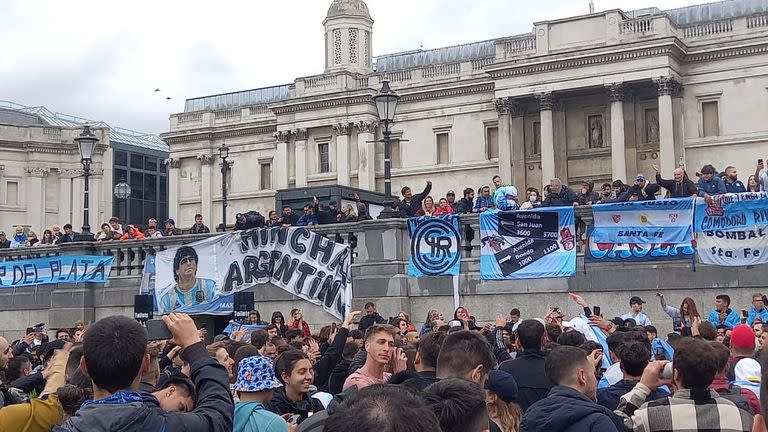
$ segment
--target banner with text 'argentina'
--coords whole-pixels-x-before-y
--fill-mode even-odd
[[[694,208],[693,198],[680,198],[643,201],[634,201],[594,205],[592,207],[595,228],[592,234],[594,241],[600,243],[673,244],[690,242],[692,238],[692,227]]]
[[[759,226],[768,225],[768,192],[749,192],[745,193],[714,195],[710,203],[699,197],[696,202],[696,211],[694,227],[696,232],[701,232],[722,230],[754,229]]]
[[[460,253],[459,248],[460,238],[459,215],[445,215],[443,216],[431,217],[425,216],[408,219],[408,226],[410,241],[410,256],[408,264],[408,275],[414,277],[449,275],[454,276],[459,274],[460,268]]]
[[[227,307],[230,313],[232,294],[252,287],[269,283],[302,299],[323,307],[325,311],[341,319],[351,309],[351,256],[349,246],[337,243],[323,236],[301,227],[284,228],[253,229],[220,235],[157,253],[155,287],[155,299],[159,314],[174,311],[192,313],[211,313]]]
[[[484,211],[480,216],[481,250],[480,269],[481,279],[520,279],[574,276],[576,269],[576,259],[574,211],[573,207],[552,207],[533,210],[502,212],[495,210]]]

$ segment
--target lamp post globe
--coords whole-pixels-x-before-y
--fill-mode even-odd
[[[384,208],[378,217],[381,219],[392,218],[399,217],[393,208],[395,204],[392,196],[391,183],[391,126],[394,120],[395,113],[400,96],[390,88],[387,76],[385,75],[382,80],[382,87],[372,98],[376,106],[380,122],[383,126],[384,160],[384,174],[385,198],[382,204]]]
[[[84,208],[82,232],[77,236],[76,241],[93,241],[94,237],[90,230],[89,217],[89,178],[91,174],[91,169],[90,167],[94,150],[99,140],[91,130],[90,125],[86,123],[83,127],[83,131],[74,140],[78,147],[81,158],[81,162],[83,166],[84,188],[84,195],[83,202]]]

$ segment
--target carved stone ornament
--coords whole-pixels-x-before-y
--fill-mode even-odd
[[[47,177],[50,171],[50,169],[45,167],[26,167],[25,172],[30,175],[28,176],[35,177]]]
[[[494,99],[494,104],[497,111],[500,115],[509,114],[513,117],[521,117],[525,115],[525,107],[521,104],[512,98],[506,97]]]
[[[286,130],[281,130],[283,131],[277,131],[273,133],[274,138],[279,142],[286,143],[290,140],[291,132]]]
[[[555,106],[555,99],[552,92],[545,92],[543,93],[539,93],[535,95],[538,102],[540,111],[553,110]]]
[[[494,105],[496,110],[499,115],[508,114],[509,114],[509,100],[508,96],[503,98],[498,98],[494,99]]]
[[[211,154],[199,154],[195,157],[200,161],[202,165],[207,165],[212,163],[214,158]]]
[[[605,87],[608,93],[609,101],[612,102],[621,102],[625,100],[625,96],[624,87],[623,83],[612,83],[610,84],[606,84]]]
[[[64,178],[71,177],[78,177],[82,175],[84,170],[80,169],[59,169],[59,176]]]
[[[102,176],[104,173],[104,169],[94,169],[92,170],[91,171],[91,175],[94,176]]]
[[[671,76],[665,76],[663,77],[656,78],[653,80],[657,87],[658,95],[661,96],[670,95],[674,97],[679,94],[682,89],[682,84],[675,78]]]
[[[180,168],[181,163],[180,159],[176,158],[168,158],[164,160],[164,162],[170,170],[171,169],[176,169]]]
[[[301,140],[302,141],[307,139],[308,134],[306,129],[299,128],[292,131],[292,133],[297,141]]]
[[[332,125],[332,127],[337,136],[344,135],[349,135],[351,127],[351,124],[347,123],[338,123],[340,124],[336,124]]]
[[[375,133],[378,122],[365,121],[361,121],[356,123],[355,124],[355,125],[361,133]]]

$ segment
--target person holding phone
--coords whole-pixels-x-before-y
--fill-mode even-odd
[[[633,319],[637,325],[643,327],[647,326],[652,325],[650,319],[643,313],[642,313],[644,301],[638,296],[632,296],[629,303],[631,308],[630,312],[621,316],[623,320],[629,319]]]
[[[235,406],[233,425],[233,432],[282,432],[296,430],[296,420],[291,425],[282,417],[266,409],[265,405],[272,399],[275,389],[283,386],[276,378],[272,359],[262,356],[252,356],[241,360],[237,373],[237,380],[233,386],[233,390],[237,393],[239,401]]]
[[[765,170],[764,159],[760,158],[757,163],[757,167],[754,176],[755,180],[758,184],[760,191],[768,191],[768,170]]]

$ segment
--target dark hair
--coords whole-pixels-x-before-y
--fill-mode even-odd
[[[266,330],[262,329],[257,329],[252,332],[250,338],[250,344],[259,350],[261,350],[270,338],[269,334]]]
[[[538,321],[531,319],[523,320],[517,328],[517,337],[523,350],[541,349],[543,336],[545,332],[545,326]]]
[[[11,358],[8,362],[7,367],[5,371],[5,380],[10,383],[21,377],[21,370],[29,363],[31,367],[31,360],[26,356],[19,355]]]
[[[318,336],[318,341],[320,344],[325,343],[327,343],[330,338],[330,334],[332,329],[332,325],[326,325],[321,328],[317,336]]]
[[[609,335],[606,339],[606,343],[610,352],[611,352],[617,357],[619,356],[618,352],[620,347],[627,332],[623,331],[617,331]]]
[[[658,331],[657,331],[656,327],[655,327],[651,325],[648,325],[644,327],[646,332],[654,333],[654,334],[658,335]]]
[[[305,345],[303,341],[302,341],[295,340],[288,343],[288,346],[294,349],[303,351]]]
[[[713,341],[717,338],[717,331],[715,327],[711,322],[707,321],[703,321],[699,326],[699,331],[700,335],[704,340]]]
[[[285,384],[282,377],[283,373],[291,375],[297,361],[304,359],[308,359],[307,355],[303,351],[296,349],[291,349],[284,352],[277,357],[274,362],[274,369],[276,377],[281,383]]]
[[[429,332],[422,336],[416,345],[417,351],[421,359],[421,362],[427,367],[436,368],[439,354],[446,337],[446,333],[434,332]]]
[[[598,350],[604,350],[603,346],[600,343],[593,341],[588,340],[583,344],[578,347],[587,355],[591,354],[593,351]]]
[[[61,228],[66,229],[72,229],[72,225],[68,223],[66,224]]]
[[[472,193],[474,193],[474,189],[472,188],[465,188],[463,191],[463,196],[465,197]]]
[[[353,340],[356,339],[365,339],[365,333],[358,329],[354,329],[356,330],[351,330],[349,333],[349,338],[350,336]]]
[[[614,187],[619,188],[623,190],[625,187],[624,183],[620,180],[616,180],[612,182],[612,187]]]
[[[557,342],[559,345],[563,345],[575,347],[578,347],[586,342],[586,339],[584,335],[577,331],[573,331],[569,332],[565,332],[558,336]]]
[[[120,390],[129,388],[134,380],[139,374],[147,344],[147,332],[136,320],[123,316],[109,316],[94,323],[84,335],[83,352],[88,374],[98,388],[114,393]]]
[[[234,357],[238,349],[249,344],[241,341],[229,340],[220,341],[223,343],[223,347],[227,353],[231,358],[235,358]]]
[[[185,258],[190,257],[198,264],[198,256],[194,248],[187,246],[180,246],[176,252],[174,257],[173,268],[173,276],[175,281],[178,282],[179,278],[177,273],[179,269],[181,261]]]
[[[284,325],[286,324],[285,319],[283,315],[280,311],[275,311],[272,313],[271,324],[275,324],[275,321],[276,317],[280,317],[282,321],[282,325]]]
[[[545,325],[545,329],[547,334],[548,340],[555,344],[562,331],[561,327],[556,324],[549,323]],[[518,329],[519,331],[519,326]]]
[[[342,354],[342,358],[346,360],[352,360],[359,351],[360,349],[357,343],[353,342],[346,342],[343,349]]]
[[[513,308],[510,312],[510,316],[518,316],[518,318],[521,314],[519,309],[517,308]]]
[[[718,371],[718,356],[712,347],[710,343],[699,339],[690,338],[680,342],[675,352],[673,367],[679,373],[682,386],[687,389],[698,390],[703,390],[708,388]]]
[[[484,390],[476,383],[460,378],[447,378],[439,381],[425,389],[422,394],[427,405],[434,413],[440,423],[442,432],[461,432],[478,430],[478,425],[484,422],[487,427],[487,414]]]
[[[715,169],[713,165],[707,164],[702,167],[701,172],[703,174],[715,174]]]
[[[720,294],[722,295],[717,295],[716,298],[718,300],[722,300],[726,302],[729,307],[731,303],[731,300],[729,296],[725,294]]]
[[[561,345],[554,348],[545,359],[545,374],[554,385],[562,385],[571,379],[572,372],[578,368],[583,368],[588,369],[586,356],[583,350],[573,346],[565,346]]]
[[[70,336],[71,338],[71,335],[68,329],[65,328],[61,328],[56,331],[56,339],[58,339],[59,334],[63,332],[67,334],[67,336]]]
[[[464,377],[479,365],[482,365],[484,373],[488,373],[496,367],[497,363],[496,359],[490,349],[490,345],[478,333],[467,330],[463,330],[448,334],[443,342],[437,361],[437,366],[438,376],[443,378],[454,377]]]
[[[637,377],[641,376],[649,361],[651,353],[644,344],[636,341],[631,341],[621,345],[618,355],[621,362],[621,369],[627,374],[633,377]]]
[[[199,217],[202,218],[202,215],[198,213],[194,216],[195,219]]]
[[[374,385],[363,388],[333,411],[327,418],[323,431],[328,432],[349,432],[370,431],[393,432],[441,432],[440,425],[433,412],[424,404],[423,400],[410,393],[404,386],[390,385]]]
[[[373,302],[367,302],[366,304],[365,302],[364,309],[367,309],[369,307],[374,307],[375,309],[375,306]]]
[[[729,361],[730,357],[730,350],[722,343],[715,341],[709,341],[710,345],[713,349],[717,363],[717,367],[718,373],[724,373]]]
[[[159,390],[165,389],[173,385],[176,387],[177,391],[179,391],[184,395],[190,397],[193,401],[197,401],[197,396],[196,392],[195,385],[191,380],[185,377],[176,375],[170,375],[169,378]]]
[[[285,332],[285,338],[289,341],[290,341],[295,338],[303,337],[303,329],[291,328]]]
[[[245,358],[260,355],[259,350],[256,346],[250,345],[245,345],[240,347],[239,347],[232,358],[234,361],[233,370],[233,374],[237,377],[240,362]]]
[[[87,400],[92,399],[92,389],[81,388],[71,384],[66,384],[63,386],[58,388],[56,392],[58,399],[63,411],[70,417],[74,416],[83,403]]]
[[[261,316],[258,310],[252,310],[249,314],[249,318],[250,316],[255,314],[257,318],[257,321],[261,322]]]

